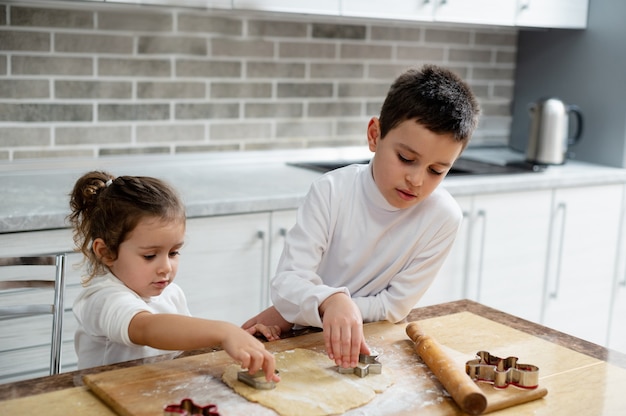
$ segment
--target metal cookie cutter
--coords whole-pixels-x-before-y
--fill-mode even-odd
[[[263,370],[258,370],[255,374],[251,375],[247,370],[243,370],[238,372],[237,376],[238,380],[256,389],[267,390],[273,389],[277,386],[274,381],[267,381],[265,378],[265,374]],[[275,374],[279,374],[278,370],[275,370]]]
[[[362,378],[370,374],[381,374],[382,370],[382,364],[378,360],[378,355],[371,355],[359,354],[359,361],[356,367],[350,368],[337,367],[337,371],[342,374],[354,374]]]
[[[501,358],[493,355],[486,351],[480,351],[476,354],[478,359],[471,360],[466,362],[466,372],[474,380],[490,382],[497,388],[505,388],[510,384],[527,389],[535,389],[538,385],[539,367],[528,364],[517,364],[518,358],[514,357]]]
[[[171,404],[164,407],[163,414],[165,416],[220,416],[216,404],[210,404],[206,406],[202,406],[196,405],[190,398],[185,398],[178,404]]]

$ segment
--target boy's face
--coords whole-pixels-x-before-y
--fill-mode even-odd
[[[391,130],[383,140],[380,136],[380,127],[378,118],[371,118],[368,127],[368,137],[369,149],[375,153],[373,160],[373,175],[375,183],[389,204],[400,209],[408,208],[417,204],[429,196],[444,178],[454,162],[461,153],[463,148],[462,143],[455,140],[451,134],[436,134],[419,124],[414,120],[406,120]]]

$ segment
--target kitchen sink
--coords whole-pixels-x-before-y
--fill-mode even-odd
[[[512,162],[502,165],[485,162],[467,158],[461,157],[455,163],[448,173],[448,176],[477,175],[511,174],[518,173],[537,172],[544,169],[539,166],[533,165],[523,162]],[[357,160],[310,161],[294,162],[288,162],[289,165],[322,172],[326,172],[352,164],[365,164],[369,163],[369,159],[359,159]]]

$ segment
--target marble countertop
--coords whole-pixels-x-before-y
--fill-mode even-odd
[[[189,218],[207,216],[292,209],[297,208],[303,199],[311,182],[322,173],[287,165],[285,162],[324,160],[359,160],[371,157],[369,150],[365,147],[304,149],[299,150],[203,154],[168,156],[150,156],[98,159],[82,159],[17,162],[0,166],[0,180],[2,184],[2,197],[0,201],[0,233],[67,228],[66,217],[69,213],[68,196],[76,179],[88,170],[106,170],[115,175],[147,175],[165,179],[179,190],[186,204]],[[626,183],[626,170],[595,165],[569,160],[565,165],[548,167],[544,172],[497,175],[448,176],[442,184],[455,196],[483,193],[506,192],[616,183]],[[499,164],[523,160],[523,155],[506,148],[470,148],[464,152],[463,157]]]

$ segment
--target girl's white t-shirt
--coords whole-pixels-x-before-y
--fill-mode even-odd
[[[73,304],[73,311],[79,326],[75,333],[75,348],[78,358],[78,369],[87,368],[169,353],[173,352],[134,344],[130,340],[128,330],[131,319],[139,312],[146,311],[153,313],[164,313],[191,316],[187,304],[185,296],[181,288],[174,283],[170,283],[158,297],[143,298],[123,284],[118,278],[110,274],[95,278],[79,295]]]

